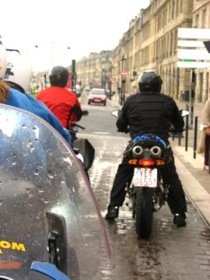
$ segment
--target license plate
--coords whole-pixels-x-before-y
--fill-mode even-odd
[[[153,188],[157,186],[157,170],[156,168],[152,169],[148,168],[135,168],[134,170],[133,183],[135,187],[145,187],[145,186]]]

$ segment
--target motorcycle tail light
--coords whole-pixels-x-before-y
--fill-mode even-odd
[[[136,165],[134,166],[138,165],[138,160],[136,159],[130,159],[128,162],[129,165]]]
[[[161,166],[165,165],[165,161],[160,159],[161,160],[147,159],[130,159],[128,162],[129,165],[138,166],[148,167],[155,166]]]
[[[152,159],[130,159],[128,162],[129,165],[138,166],[148,167],[156,165],[156,161]]]
[[[154,161],[156,160],[150,159],[140,159],[138,162],[139,166],[149,167],[150,166],[154,166],[156,162]]]
[[[156,160],[156,164],[157,166],[161,166],[165,165],[165,161],[163,160]]]

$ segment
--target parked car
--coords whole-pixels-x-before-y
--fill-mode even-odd
[[[102,105],[106,106],[107,97],[106,94],[105,90],[102,88],[92,88],[89,93],[88,98],[88,104],[93,104],[91,103],[98,104],[102,104]]]

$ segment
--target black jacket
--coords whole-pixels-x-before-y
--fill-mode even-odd
[[[165,140],[168,140],[171,125],[173,125],[176,132],[183,131],[184,121],[174,100],[170,97],[166,95],[160,93],[154,92],[150,92],[142,93],[144,92],[128,97],[125,103],[122,108],[122,111],[118,119],[116,124],[119,131],[124,132],[129,128],[131,138],[135,137],[137,134],[146,133],[153,133],[161,137]]]

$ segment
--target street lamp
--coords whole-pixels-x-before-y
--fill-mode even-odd
[[[114,80],[113,73],[114,66],[111,64],[109,68],[109,79],[108,83],[109,93],[109,98],[111,99],[112,98],[113,90],[113,84]]]
[[[126,59],[124,55],[123,55],[121,59],[121,72],[122,70],[121,75],[121,92],[120,101],[120,105],[123,105],[125,101],[125,87],[126,79],[125,66],[124,68]]]

